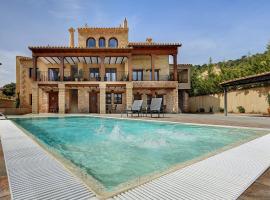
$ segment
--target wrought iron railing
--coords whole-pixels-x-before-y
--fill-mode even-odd
[[[117,71],[114,73],[105,73],[104,76],[100,76],[100,74],[98,73],[91,73],[88,71],[80,71],[80,73],[76,73],[74,74],[68,73],[68,74],[64,72],[64,76],[63,80],[65,81],[151,81],[152,79],[150,74],[145,74],[142,76],[134,76],[133,75],[132,80],[129,80],[129,78],[128,74],[124,71]],[[60,81],[60,72],[58,71],[38,71],[37,74],[37,81]],[[172,81],[173,77],[170,75],[162,75],[156,74],[155,77],[155,81]]]

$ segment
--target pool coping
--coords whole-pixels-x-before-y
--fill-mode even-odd
[[[80,117],[84,116],[89,117],[110,118],[116,119],[127,120],[136,120],[154,122],[164,123],[183,124],[193,125],[206,126],[218,127],[233,128],[240,128],[258,130],[263,130],[270,131],[270,129],[262,128],[247,127],[233,126],[219,125],[203,124],[189,123],[175,122],[169,121],[153,120],[141,119],[137,119],[131,118],[133,119],[126,118],[122,118],[107,116],[91,115],[87,114],[89,115],[66,115],[58,116],[60,115],[54,116],[37,116],[40,117]],[[191,163],[189,163],[181,167],[182,168],[175,169],[164,174],[162,174],[156,177],[154,177],[149,180],[147,180],[140,184],[132,187],[133,188],[128,188],[123,191],[118,192],[118,194],[113,194],[116,195],[121,195],[122,192],[127,193],[124,191],[129,191],[133,190],[146,184],[150,181],[150,182],[154,182],[155,180],[173,173],[191,166],[199,162],[201,162],[210,158],[216,155],[222,154],[219,152],[217,152],[213,154],[215,155],[209,155],[206,157],[199,159],[200,160],[195,159],[195,161]],[[239,144],[237,145],[232,147],[228,149],[223,150],[220,152],[225,152],[235,148],[239,146]],[[250,141],[244,141],[240,146],[244,145],[250,142]],[[35,118],[36,116],[35,117],[31,116],[26,116],[21,118]],[[259,139],[260,138],[265,136],[261,136],[259,137],[251,140],[251,141]],[[17,118],[19,117],[15,117],[13,118]]]

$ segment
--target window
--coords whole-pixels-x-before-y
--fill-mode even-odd
[[[109,39],[109,47],[114,47],[114,48],[118,47],[118,42],[116,38],[113,38]]]
[[[184,69],[180,71],[178,75],[179,75],[179,82],[182,83],[188,83],[188,69]]]
[[[106,71],[106,77],[107,81],[116,81],[116,69],[114,68],[107,68]]]
[[[29,68],[29,78],[32,78],[33,70],[33,68]]]
[[[122,104],[122,94],[120,93],[116,94],[114,94],[114,104]]]
[[[143,79],[143,70],[133,70],[133,81],[142,81]]]
[[[34,69],[33,68],[29,68],[29,78],[32,78],[33,76]],[[37,70],[36,74],[37,72],[37,78],[38,76],[38,71],[39,73],[38,69],[39,68],[35,69]]]
[[[105,47],[105,38],[100,38],[99,41],[99,47]]]
[[[158,81],[159,79],[159,71],[157,68],[155,71],[155,80]],[[152,70],[150,70],[150,80],[152,80]]]
[[[111,97],[112,97],[111,93],[106,93],[106,104],[111,104],[112,102],[111,101]]]
[[[96,47],[96,40],[93,38],[89,38],[88,37],[86,46],[89,47]]]
[[[59,69],[57,68],[49,68],[48,71],[48,80],[51,81],[59,81]]]
[[[90,78],[98,78],[99,76],[99,68],[90,68]]]
[[[32,94],[29,94],[29,105],[32,105]]]

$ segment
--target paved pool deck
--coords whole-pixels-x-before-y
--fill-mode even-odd
[[[219,154],[209,163],[209,158],[184,169],[176,171],[178,174],[169,174],[168,177],[164,176],[160,179],[156,179],[144,185],[140,186],[114,197],[114,199],[180,199],[182,193],[182,198],[200,199],[203,196],[208,199],[234,199],[238,198],[242,200],[246,199],[270,199],[270,170],[268,169],[270,165],[270,157],[266,155],[270,150],[268,146],[270,146],[270,137],[268,134],[266,138],[257,138],[261,141],[245,144],[238,147],[241,153],[237,150],[230,154],[231,150],[225,151],[227,160],[224,160],[224,155]],[[261,117],[240,115],[230,115],[227,117],[221,115],[199,114],[168,114],[163,118],[156,118],[144,117],[143,119],[152,120],[172,121],[176,122],[193,123],[218,125],[251,127],[258,128],[270,128],[270,117]],[[231,174],[224,176],[224,168],[220,167],[218,163],[226,165],[226,171],[228,168]],[[121,118],[121,114],[110,114],[101,116]],[[36,116],[60,116],[53,114],[45,115],[28,115],[25,117]],[[239,162],[239,156],[244,155],[244,160]],[[203,186],[207,183],[212,187],[208,189]],[[177,194],[173,192],[176,189],[183,192]],[[202,167],[209,170],[200,171]],[[227,179],[233,178],[236,182],[234,182]],[[142,119],[141,117],[132,117],[135,119]],[[184,179],[187,177],[194,177],[190,179]],[[182,185],[188,185],[189,187],[182,187]],[[196,177],[191,175],[198,173]],[[246,174],[252,174],[246,178]],[[245,173],[240,174],[244,169]],[[245,162],[246,158],[249,162]],[[238,171],[234,170],[238,167]],[[169,184],[173,181],[173,185]],[[211,171],[211,166],[214,167]],[[235,179],[235,176],[240,177]],[[208,164],[205,165],[206,160]],[[260,177],[263,172],[265,173]],[[126,117],[124,114],[122,117]],[[256,158],[253,158],[255,154]],[[1,186],[0,193],[1,195]]]

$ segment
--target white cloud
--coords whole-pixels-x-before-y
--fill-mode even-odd
[[[2,50],[0,48],[0,63],[1,61],[2,65],[0,65],[0,86],[4,86],[3,85],[11,82],[15,82],[16,76],[16,56],[19,55],[24,55],[24,53],[16,51],[12,51]]]

